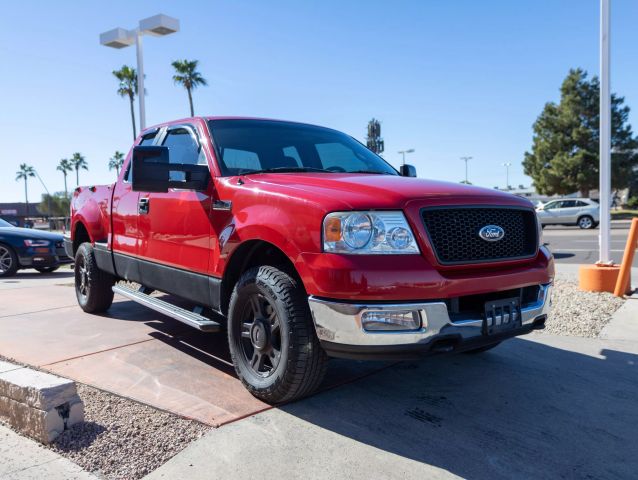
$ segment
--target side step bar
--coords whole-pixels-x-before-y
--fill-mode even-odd
[[[137,290],[121,285],[114,285],[112,288],[113,292],[119,294],[147,307],[177,320],[201,331],[208,332],[216,332],[221,330],[222,326],[218,323],[198,313],[187,310],[155,297],[152,297],[144,292],[144,286]]]

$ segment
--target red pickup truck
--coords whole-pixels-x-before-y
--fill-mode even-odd
[[[87,312],[106,311],[116,292],[205,332],[226,331],[237,375],[253,395],[270,402],[283,402],[307,395],[320,386],[329,356],[374,359],[400,358],[447,352],[486,351],[505,339],[543,327],[548,313],[554,270],[552,255],[541,243],[540,226],[533,207],[527,200],[502,192],[470,186],[418,179],[413,166],[405,165],[398,171],[350,136],[331,129],[292,122],[245,118],[210,117],[185,119],[145,129],[137,139],[115,184],[76,188],[71,205],[72,226],[64,247],[75,260],[75,280],[78,303]],[[140,284],[137,290],[119,279]]]

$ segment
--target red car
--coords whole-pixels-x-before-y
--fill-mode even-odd
[[[415,178],[414,168],[406,164],[399,172],[350,136],[331,129],[292,122],[256,119],[211,117],[180,120],[144,130],[135,143],[115,185],[78,187],[73,196],[71,236],[64,242],[69,255],[75,258],[75,279],[78,302],[87,313],[108,310],[116,292],[205,332],[227,330],[230,351],[238,376],[253,395],[270,402],[288,401],[311,393],[321,383],[329,356],[372,359],[400,358],[447,352],[484,351],[509,338],[545,326],[554,271],[552,254],[540,243],[540,229],[533,205],[526,200],[493,190]],[[116,283],[121,278],[141,284],[139,291]],[[168,293],[168,297],[149,296],[152,290]]]

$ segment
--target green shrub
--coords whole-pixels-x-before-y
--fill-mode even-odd
[[[627,206],[632,209],[638,209],[638,197],[636,196],[632,196],[634,197],[630,197],[627,202]]]

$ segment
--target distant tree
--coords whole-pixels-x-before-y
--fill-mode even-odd
[[[72,171],[73,170],[73,166],[71,162],[67,159],[61,159],[56,169],[62,173],[64,177],[64,188],[65,194],[68,198],[67,177],[68,173]]]
[[[124,64],[119,70],[114,70],[112,73],[119,81],[117,92],[121,97],[128,97],[130,102],[130,109],[133,131],[133,138],[136,139],[136,129],[134,107],[134,103],[135,97],[138,93],[137,80],[137,73],[135,69]]]
[[[373,118],[368,122],[367,132],[366,145],[368,149],[375,153],[380,154],[384,151],[384,141],[381,137],[381,127],[380,123],[377,119]]]
[[[199,86],[207,86],[207,80],[196,69],[198,65],[198,60],[194,60],[190,61],[186,60],[177,60],[171,63],[176,73],[173,77],[174,83],[182,85],[187,90],[190,108],[190,113],[191,117],[194,116],[194,110],[192,96],[192,90]]]
[[[43,194],[39,208],[40,212],[46,212],[46,216],[63,217],[69,216],[70,208],[70,200],[66,192],[57,192],[51,195],[47,194]]]
[[[586,71],[579,69],[571,69],[563,82],[560,90],[561,98],[558,104],[551,102],[547,103],[533,126],[533,143],[531,152],[526,152],[523,162],[524,173],[532,177],[537,192],[548,195],[572,193],[578,191],[583,196],[588,196],[591,189],[598,188],[599,176],[599,82],[597,76],[588,80]],[[626,188],[633,165],[637,165],[638,157],[634,151],[638,144],[628,123],[629,107],[624,105],[624,98],[612,95],[611,103],[612,111],[612,188]]]
[[[464,180],[461,180],[463,181],[458,182],[462,184],[473,185],[472,182]]]
[[[23,180],[24,182],[25,195],[26,209],[26,216],[29,216],[29,212],[28,191],[27,181],[29,177],[35,177],[35,169],[31,166],[27,165],[25,162],[19,165],[19,169],[16,173],[16,181]]]
[[[88,163],[85,158],[79,152],[75,152],[70,161],[76,173],[76,186],[79,186],[79,169],[88,170]]]
[[[109,161],[109,170],[111,170],[115,169],[116,171],[117,176],[119,177],[119,172],[123,164],[124,160],[124,156],[123,152],[115,151],[114,155]]]

